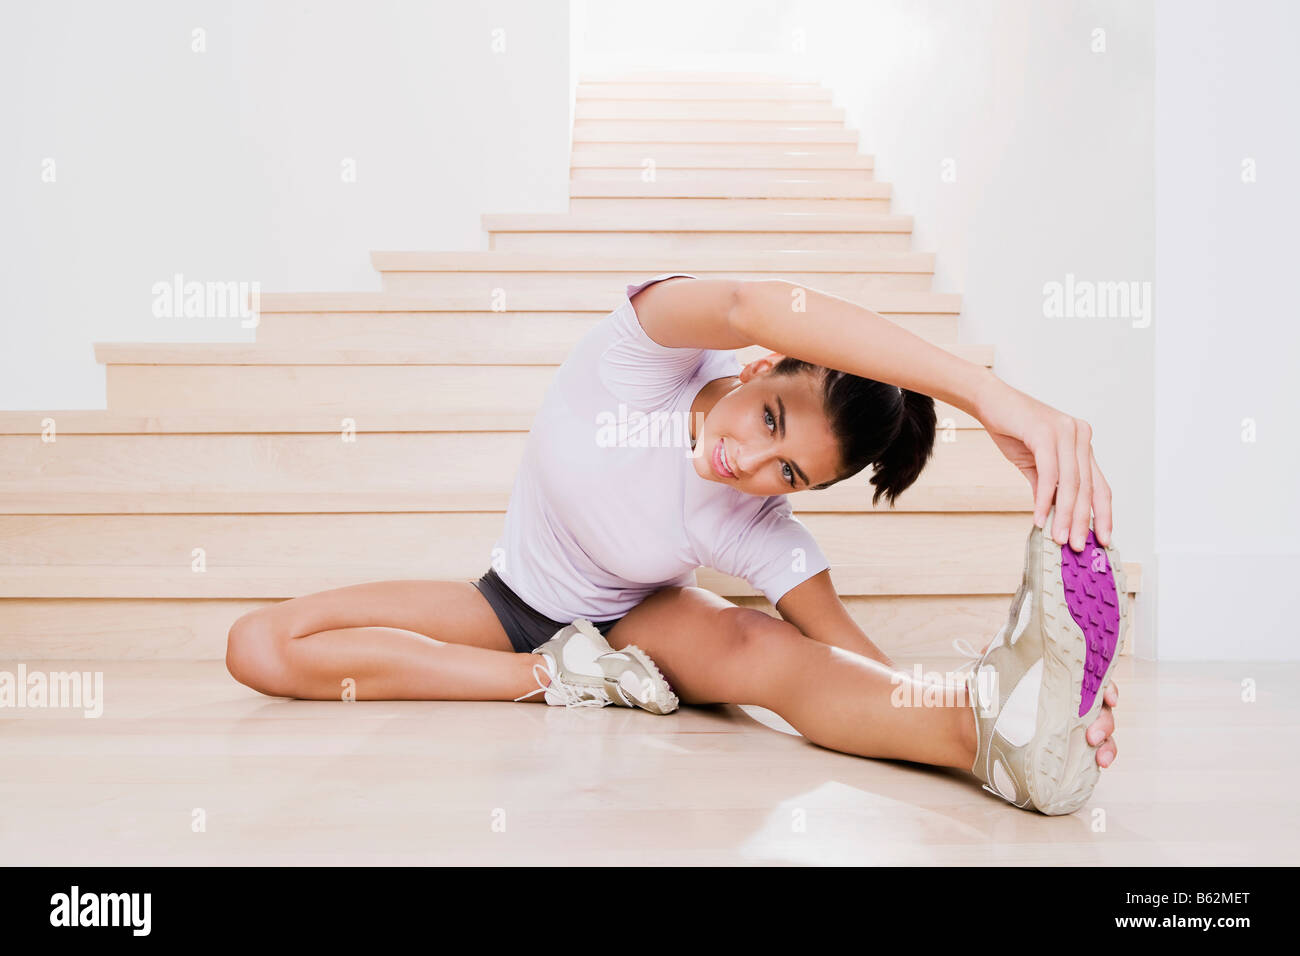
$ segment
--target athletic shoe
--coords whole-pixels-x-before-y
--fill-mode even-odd
[[[1023,580],[1012,602],[1007,622],[966,677],[966,688],[976,719],[977,755],[972,771],[992,792],[1016,806],[1050,815],[1069,814],[1087,802],[1099,778],[1095,746],[1087,742],[1086,732],[1102,708],[1104,690],[1128,624],[1126,580],[1118,551],[1100,546],[1091,528],[1083,552],[1076,554],[1068,544],[1058,546],[1050,536],[1054,507],[1041,530],[1035,526],[1028,535]]]
[[[515,700],[522,700],[544,691],[545,702],[551,705],[601,707],[609,705],[640,708],[655,714],[668,714],[678,708],[678,699],[650,657],[638,647],[631,645],[617,651],[612,648],[594,625],[586,619],[578,619],[532,652],[543,657],[532,669],[540,687],[536,690]],[[543,674],[549,679],[549,684],[542,682]]]

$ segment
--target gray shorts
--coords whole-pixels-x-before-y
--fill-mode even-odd
[[[504,583],[491,567],[474,585],[486,599],[496,614],[516,652],[528,653],[550,640],[560,630],[573,622],[551,620],[530,607]],[[609,631],[621,618],[600,622],[592,622],[602,635],[607,635]]]

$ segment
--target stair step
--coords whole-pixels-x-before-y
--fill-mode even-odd
[[[582,215],[571,213],[525,213],[521,214],[486,214],[481,217],[485,229],[494,233],[517,232],[558,233],[582,232],[597,233],[624,232],[822,233],[888,233],[911,234],[914,218],[910,215],[825,213],[819,214],[775,213],[715,214],[697,217],[681,215],[659,215],[642,219],[629,215]]]
[[[891,207],[890,200],[877,198],[855,199],[711,198],[629,197],[625,198],[585,198],[571,199],[568,208],[571,213],[643,216],[648,215],[677,215],[771,213],[888,213]]]
[[[637,179],[592,179],[573,181],[570,185],[570,199],[725,199],[733,201],[748,199],[771,201],[779,199],[829,200],[889,200],[893,188],[889,183],[864,178],[852,183],[832,183],[801,178],[771,179],[762,183],[738,183],[726,176],[719,176],[710,172],[679,182],[644,182]]]
[[[308,345],[327,348],[445,348],[465,342],[468,337],[485,349],[500,349],[575,342],[600,320],[599,314],[558,312],[461,313],[381,312],[262,312],[257,332],[257,342],[269,345]],[[892,321],[935,344],[955,342],[958,337],[956,314],[886,314]]]
[[[780,142],[729,142],[713,141],[701,143],[689,140],[673,141],[654,140],[642,135],[639,139],[590,141],[574,141],[572,149],[599,158],[622,159],[632,156],[643,166],[674,166],[678,157],[699,155],[703,151],[716,158],[714,166],[725,167],[740,163],[753,156],[766,156],[776,166],[784,165],[786,157],[792,154],[816,156],[848,160],[857,155],[858,147],[856,143],[804,142],[800,141]]]
[[[831,91],[814,84],[717,82],[659,82],[648,80],[644,82],[580,82],[576,85],[575,98],[583,100],[670,100],[679,101],[706,100],[792,102],[814,102],[830,105],[832,101]]]
[[[657,252],[705,250],[902,250],[911,247],[912,216],[871,213],[709,213],[697,215],[626,215],[559,213],[483,215],[482,220],[493,250],[568,253],[580,251],[621,254],[650,250]]]
[[[262,513],[266,512],[505,511],[529,433],[517,422],[495,421],[496,430],[378,430],[364,414],[356,421],[355,440],[344,440],[340,419],[290,422],[205,413],[144,421],[150,431],[121,432],[136,417],[90,412],[46,412],[56,427],[56,441],[42,441],[33,425],[45,419],[28,418],[23,434],[0,434],[0,514]],[[981,428],[958,429],[954,423],[936,444],[934,456],[918,481],[897,499],[897,511],[1025,511],[1033,505],[1026,482]],[[870,469],[827,490],[790,493],[795,513],[888,511],[887,504],[871,505]],[[297,424],[299,431],[278,431],[284,424]],[[493,423],[483,416],[473,423],[490,427]]]
[[[527,312],[563,312],[584,311],[603,315],[620,305],[626,291],[615,283],[595,295],[584,292],[577,295],[561,286],[552,289],[512,296],[509,313],[494,313],[478,296],[462,300],[458,297],[401,295],[379,292],[351,292],[261,293],[260,298],[260,315],[291,312],[330,313],[468,313],[479,312],[498,320],[504,314]],[[962,298],[958,294],[886,289],[874,291],[859,304],[885,315],[920,314],[960,314]],[[658,273],[640,272],[641,280]],[[666,253],[662,258],[663,262],[676,261]]]
[[[583,311],[538,311],[538,296],[529,293],[524,299],[511,295],[511,312],[490,312],[480,295],[473,300],[471,310],[458,309],[439,297],[395,296],[383,293],[262,293],[257,342],[268,344],[309,344],[313,347],[410,347],[443,348],[465,342],[468,335],[485,348],[574,343],[619,302],[621,292],[615,282],[598,297],[584,295]],[[872,289],[852,298],[933,343],[956,342],[962,297],[955,294]],[[524,270],[544,259],[559,264],[593,264],[590,257],[541,257],[528,254],[470,252],[436,254],[439,264],[472,273],[490,262]],[[770,256],[803,256],[809,269],[832,268],[853,260],[869,262],[869,256],[853,254],[759,252],[747,257],[728,256],[723,262],[701,253],[693,261],[707,267],[742,263],[746,257],[759,267],[766,267]],[[633,271],[642,278],[692,264],[692,259],[667,256],[638,260],[609,256],[598,261],[613,268],[635,264]],[[819,274],[813,287],[823,287],[826,276]],[[552,306],[558,293],[554,289],[545,297]]]
[[[689,186],[704,180],[724,179],[731,188],[738,191],[764,193],[769,187],[780,188],[782,184],[797,181],[807,183],[809,188],[831,192],[841,189],[856,190],[858,185],[874,183],[874,172],[869,169],[725,169],[710,167],[697,168],[655,165],[652,175],[643,161],[632,165],[612,166],[572,167],[570,171],[570,192],[580,184],[591,183],[616,184],[630,188],[670,188],[674,186]]]
[[[486,571],[505,516],[497,513],[419,513],[271,514],[0,515],[0,597],[197,598],[282,598],[368,580],[399,578],[473,580]],[[1021,513],[965,513],[943,514],[897,512],[874,514],[808,514],[800,516],[833,565],[831,574],[841,594],[1010,594],[1020,583],[1028,519]],[[726,575],[700,573],[699,583],[707,588]],[[206,570],[194,571],[195,549],[202,549]],[[752,593],[748,585],[737,581],[735,588]]]
[[[165,659],[220,660],[225,657],[228,632],[235,620],[249,611],[275,603],[267,599],[10,599],[0,599],[0,659],[14,660]],[[1009,595],[862,596],[846,594],[841,598],[853,619],[875,643],[894,658],[911,657],[943,658],[953,656],[952,639],[961,635],[974,643],[995,633],[1006,619]],[[775,613],[765,598],[725,595],[738,604]],[[340,587],[363,582],[363,578],[343,580]],[[315,581],[308,581],[299,593],[310,593]],[[709,573],[700,571],[698,577],[706,579]]]
[[[572,349],[567,346],[535,346],[493,355],[472,345],[454,349],[337,349],[266,345],[258,343],[94,343],[96,361],[111,366],[210,366],[216,367],[275,366],[357,367],[372,366],[419,366],[435,368],[466,365],[505,370],[523,366],[560,366]],[[993,346],[957,343],[941,345],[945,350],[986,367],[993,366]],[[757,345],[733,351],[742,364],[767,354],[770,350]]]
[[[873,252],[841,257],[841,263],[856,262],[855,267],[834,271],[800,271],[799,253],[784,260],[792,267],[779,273],[762,267],[759,254],[750,257],[728,256],[738,268],[717,270],[700,255],[693,264],[687,256],[641,257],[639,267],[615,272],[618,256],[596,263],[578,256],[560,257],[531,256],[526,253],[477,252],[479,269],[457,268],[445,253],[398,252],[372,252],[371,263],[381,274],[385,292],[400,295],[422,295],[454,297],[490,308],[495,304],[505,310],[513,307],[518,296],[566,296],[565,302],[595,303],[606,297],[619,302],[627,285],[641,282],[651,276],[677,270],[703,278],[753,280],[780,278],[856,302],[867,300],[878,290],[928,291],[933,279],[934,254],[911,252]],[[524,260],[524,267],[512,267],[504,258]],[[547,268],[563,262],[569,269]],[[806,258],[825,254],[809,253]],[[677,259],[678,265],[666,264]]]
[[[571,180],[569,209],[570,213],[642,216],[647,215],[673,215],[775,213],[889,213],[891,184],[866,179],[850,184],[789,180],[740,184],[727,179],[699,179],[695,181],[642,182],[635,180]]]
[[[653,157],[655,167],[662,173],[665,169],[704,170],[720,173],[735,171],[771,172],[786,178],[790,173],[803,172],[842,173],[843,172],[874,172],[874,156],[849,153],[829,155],[785,149],[744,150],[740,151],[701,147],[681,147],[656,151]],[[644,169],[648,157],[643,150],[612,144],[607,146],[573,149],[569,163],[574,171],[590,168],[625,168]]]
[[[669,99],[637,100],[593,99],[579,96],[574,103],[574,121],[613,120],[647,122],[699,121],[756,122],[779,125],[845,124],[845,110],[820,101],[789,101],[782,103],[746,100],[673,100]]]
[[[255,411],[271,408],[328,411],[342,417],[361,418],[374,414],[424,412],[442,414],[515,412],[538,408],[556,370],[556,366],[390,365],[329,366],[325,365],[110,365],[106,367],[107,406],[115,411],[151,414],[162,408],[174,413],[216,408]]]
[[[348,418],[375,410],[403,412],[423,409],[458,412],[493,407],[538,408],[566,349],[521,349],[510,357],[512,365],[500,364],[500,356],[477,356],[465,349],[415,350],[340,350],[230,344],[127,344],[97,345],[97,357],[106,364],[107,405],[109,409],[142,413],[226,408],[244,410],[279,408],[335,411]],[[992,362],[989,346],[948,345],[940,346],[988,366]],[[768,353],[762,346],[736,351],[742,364]]]
[[[748,71],[682,70],[643,69],[624,71],[597,70],[578,74],[577,82],[585,84],[635,83],[660,84],[665,83],[703,85],[707,86],[720,84],[737,85],[778,85],[798,87],[820,87],[819,82],[815,77],[779,73]]]
[[[600,143],[632,143],[709,145],[714,144],[775,144],[823,148],[829,147],[848,148],[856,151],[859,139],[859,131],[838,126],[816,125],[784,125],[755,123],[681,120],[660,122],[611,120],[585,120],[574,123],[572,141],[574,148]]]
[[[826,274],[851,274],[863,272],[933,272],[935,258],[933,252],[882,252],[865,254],[810,251],[772,251],[745,254],[723,251],[688,256],[634,254],[604,256],[595,261],[585,255],[475,251],[371,251],[371,262],[377,270],[405,271],[475,272],[496,274],[539,273],[604,277],[616,289],[624,277],[634,281],[665,272],[678,271],[694,274],[747,275],[762,277],[783,276],[791,273]]]

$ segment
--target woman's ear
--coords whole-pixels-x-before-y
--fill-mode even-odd
[[[765,356],[754,360],[743,367],[739,377],[742,383],[750,381],[754,376],[767,373],[786,356],[780,353],[770,352]]]

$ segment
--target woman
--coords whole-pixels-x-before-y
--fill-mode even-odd
[[[972,771],[1010,802],[1052,813],[1081,802],[1116,751],[1110,736],[1116,691],[1106,682],[1115,647],[1096,660],[1081,629],[1053,629],[1040,614],[1065,555],[1084,550],[1094,509],[1099,552],[1110,544],[1110,492],[1092,454],[1090,426],[1014,390],[986,370],[929,343],[863,307],[780,280],[742,281],[667,274],[627,287],[627,299],[582,338],[558,371],[535,418],[489,570],[478,582],[388,581],[354,585],[296,598],[243,615],[230,630],[227,663],[234,678],[267,695],[336,700],[345,690],[357,699],[534,700],[544,690],[547,703],[616,703],[665,713],[677,702],[754,704],[771,709],[818,745],[865,756],[903,759]],[[892,500],[915,481],[933,450],[935,401],[936,397],[976,416],[1034,487],[1036,527],[1055,517],[1056,546],[1037,527],[1030,535],[1025,579],[1004,628],[954,699],[933,706],[900,707],[893,692],[908,681],[857,626],[836,594],[822,550],[791,511],[785,492],[828,486],[873,465],[874,498]],[[743,577],[772,601],[782,619],[742,607],[694,585],[698,565]],[[1101,681],[1078,714],[1050,696],[1088,694],[1051,683],[1059,671],[1078,684],[1083,669]],[[1053,725],[995,733],[996,710],[1023,719],[1041,695]],[[773,352],[741,368],[732,352],[755,343]],[[990,693],[974,676],[1004,684]]]

